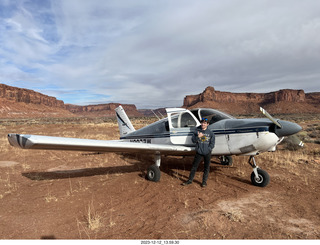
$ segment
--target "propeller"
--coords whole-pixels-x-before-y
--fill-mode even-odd
[[[282,128],[282,125],[275,119],[264,109],[261,107],[260,106],[260,110],[263,114],[264,115],[276,125],[280,128]]]
[[[292,136],[302,130],[302,127],[295,123],[287,121],[279,120],[276,119],[271,116],[266,110],[261,107],[260,106],[260,111],[272,122],[279,128],[277,128],[274,129],[274,133],[279,137],[290,136]],[[305,146],[304,145],[304,144],[301,140],[300,141],[296,135],[294,137],[295,144],[301,147]]]

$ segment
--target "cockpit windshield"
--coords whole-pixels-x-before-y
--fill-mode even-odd
[[[217,110],[211,109],[195,109],[190,111],[199,119],[199,121],[203,118],[207,118],[210,125],[221,120],[228,119],[235,119],[231,115],[221,112]]]

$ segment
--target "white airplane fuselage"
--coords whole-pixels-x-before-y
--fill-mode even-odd
[[[275,151],[277,145],[280,141],[276,134],[271,132],[267,130],[263,131],[262,128],[260,132],[258,128],[256,129],[259,132],[221,132],[221,130],[216,130],[212,129],[212,131],[215,135],[215,146],[212,151],[212,155],[255,155],[260,152]],[[141,135],[134,137],[129,135],[120,139],[126,142],[131,142],[143,144],[160,144],[169,145],[192,146],[194,145],[191,140],[193,132],[195,131],[195,128],[190,128],[188,129],[181,129],[173,131],[165,135],[149,137],[146,135]]]
[[[264,118],[258,119],[236,119],[228,115],[212,109],[196,109],[191,111],[183,109],[167,109],[168,117],[141,129],[134,131],[122,136],[120,140],[131,142],[145,144],[160,144],[186,146],[195,146],[191,139],[194,132],[199,125],[201,116],[206,115],[211,119],[211,123],[208,127],[215,135],[215,146],[212,151],[212,155],[255,155],[261,152],[275,151],[277,144],[281,142],[282,136],[278,137],[274,128],[274,124],[269,120]],[[295,124],[285,121],[281,121],[289,124],[295,130]],[[212,114],[216,115],[215,119]]]

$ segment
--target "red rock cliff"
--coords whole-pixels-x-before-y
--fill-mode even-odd
[[[73,113],[79,115],[85,116],[106,117],[111,116],[115,116],[115,108],[116,108],[121,104],[117,103],[110,103],[108,104],[102,104],[94,105],[80,106],[76,105],[66,104],[66,108]],[[126,105],[122,105],[126,112],[128,116],[138,116],[136,117],[142,116],[142,114],[138,112],[138,111],[135,105],[125,104]]]
[[[69,104],[65,105],[64,102],[53,97],[36,92],[32,90],[9,86],[4,84],[0,84],[0,103],[2,106],[0,109],[0,117],[54,117],[86,116],[99,117],[114,117],[115,115],[114,109],[120,105],[118,103],[102,104],[98,105],[78,106]],[[124,108],[129,116],[143,116],[138,111],[135,105],[123,105]]]
[[[221,103],[249,102],[262,103],[273,103],[281,101],[294,102],[305,102],[305,94],[303,90],[289,90],[291,89],[280,90],[276,92],[264,93],[236,93],[216,91],[213,87],[207,87],[204,92],[197,95],[189,95],[184,98],[184,102],[183,107],[189,107],[195,105],[196,103],[213,101]]]
[[[183,107],[187,108],[202,107],[212,107],[224,110],[230,113],[255,113],[259,111],[259,105],[274,110],[278,113],[288,113],[311,112],[320,112],[320,110],[317,105],[319,105],[319,97],[318,93],[305,94],[304,90],[298,90],[286,89],[268,93],[236,93],[216,91],[213,87],[207,87],[203,92],[197,95],[189,95],[184,98]]]
[[[18,102],[23,102],[29,104],[35,104],[58,108],[65,108],[64,102],[60,100],[58,100],[54,97],[49,96],[36,92],[32,90],[25,89],[9,86],[4,84],[0,84],[0,98],[3,98],[11,101]]]

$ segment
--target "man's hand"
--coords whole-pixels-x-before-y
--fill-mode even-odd
[[[202,132],[198,132],[198,137],[200,138],[204,136]]]

